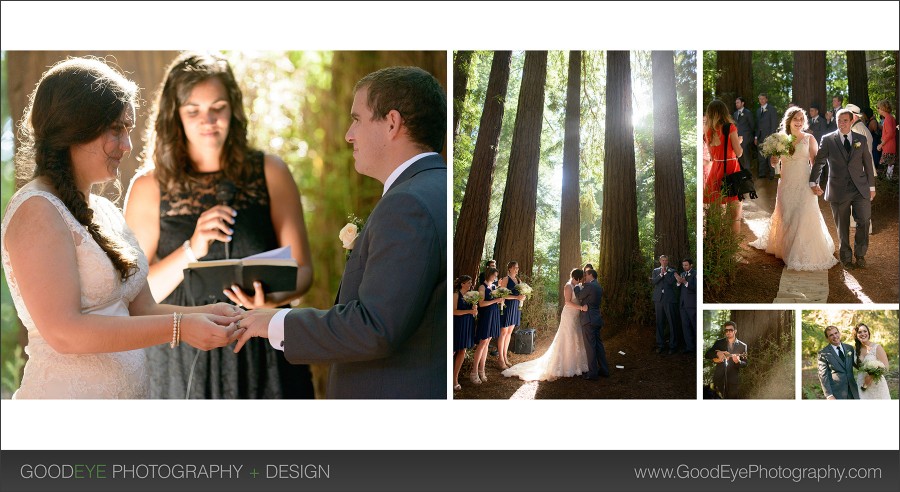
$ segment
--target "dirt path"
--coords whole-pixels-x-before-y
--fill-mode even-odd
[[[525,382],[518,379],[503,377],[496,365],[496,357],[488,356],[486,373],[489,382],[476,386],[468,380],[471,359],[467,359],[462,368],[459,379],[462,389],[454,392],[454,399],[696,399],[696,357],[691,354],[659,355],[655,353],[655,327],[631,326],[617,329],[608,325],[602,333],[611,376],[597,381],[587,381],[578,377],[562,378],[552,382]],[[536,341],[536,349],[531,355],[510,354],[510,362],[516,364],[539,357],[548,349],[556,332],[555,328],[541,330]],[[625,369],[617,369],[615,365],[622,365]]]

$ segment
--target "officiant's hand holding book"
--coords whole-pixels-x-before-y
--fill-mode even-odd
[[[188,299],[193,305],[202,305],[218,302],[233,302],[239,306],[256,307],[265,304],[265,293],[292,291],[296,290],[298,265],[291,255],[290,246],[240,259],[190,262],[184,272],[184,284]]]

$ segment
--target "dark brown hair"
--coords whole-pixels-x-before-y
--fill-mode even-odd
[[[354,92],[364,88],[368,90],[367,104],[375,120],[383,120],[391,110],[397,110],[400,114],[412,141],[430,151],[441,152],[446,138],[446,97],[444,89],[433,75],[418,67],[388,67],[367,75],[356,84]]]
[[[465,282],[472,281],[472,277],[467,275],[461,275],[461,276],[457,278],[454,282],[454,291],[458,291],[462,288],[461,287]]]
[[[169,66],[151,111],[150,122],[146,139],[145,152],[149,152],[149,159],[145,155],[144,166],[155,168],[155,176],[162,190],[181,190],[185,185],[190,186],[193,173],[187,149],[187,139],[178,109],[187,101],[196,84],[212,79],[219,79],[225,88],[231,112],[229,127],[221,157],[221,165],[224,177],[236,183],[243,183],[250,179],[251,170],[246,159],[248,153],[247,140],[247,118],[244,111],[242,93],[227,61],[221,55],[186,52],[176,58]]]
[[[19,138],[21,145],[15,158],[21,173],[26,173],[33,167],[33,178],[44,177],[50,182],[63,203],[79,223],[85,226],[93,239],[108,256],[123,282],[138,270],[136,251],[115,237],[106,233],[93,220],[94,213],[82,191],[77,188],[70,151],[72,146],[93,141],[118,124],[125,110],[136,105],[138,97],[138,86],[105,62],[95,58],[72,58],[58,63],[44,73],[30,97],[29,104],[19,125]]]

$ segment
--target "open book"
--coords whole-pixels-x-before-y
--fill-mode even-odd
[[[296,287],[298,265],[291,255],[290,246],[281,248],[240,259],[200,261],[190,263],[184,271],[184,287],[190,305],[203,305],[219,302],[230,302],[228,298],[223,294],[223,290],[230,290],[233,284],[237,284],[249,296],[253,296],[255,292],[253,281],[261,281],[264,292],[294,291]]]

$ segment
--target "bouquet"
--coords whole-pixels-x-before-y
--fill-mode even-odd
[[[512,291],[510,289],[503,287],[498,287],[492,294],[492,299],[502,299],[512,295]],[[500,303],[500,312],[502,315],[504,308],[504,303]]]
[[[531,296],[534,288],[523,282],[516,285],[515,290],[517,295],[522,295],[527,298]],[[519,306],[524,307],[524,299]]]
[[[762,154],[768,157],[776,156],[779,157],[793,155],[795,149],[794,144],[795,138],[791,135],[780,132],[776,132],[768,136],[763,142],[760,148]],[[780,162],[779,167],[776,171],[775,177],[780,179]]]
[[[885,371],[885,367],[883,363],[877,360],[870,360],[865,362],[861,365],[860,370],[868,374],[874,379],[877,385],[878,381],[883,375]],[[861,386],[861,388],[864,392],[867,388],[867,386]]]
[[[478,306],[479,302],[483,299],[482,295],[479,291],[471,290],[463,294],[463,300],[468,303],[473,307]]]

